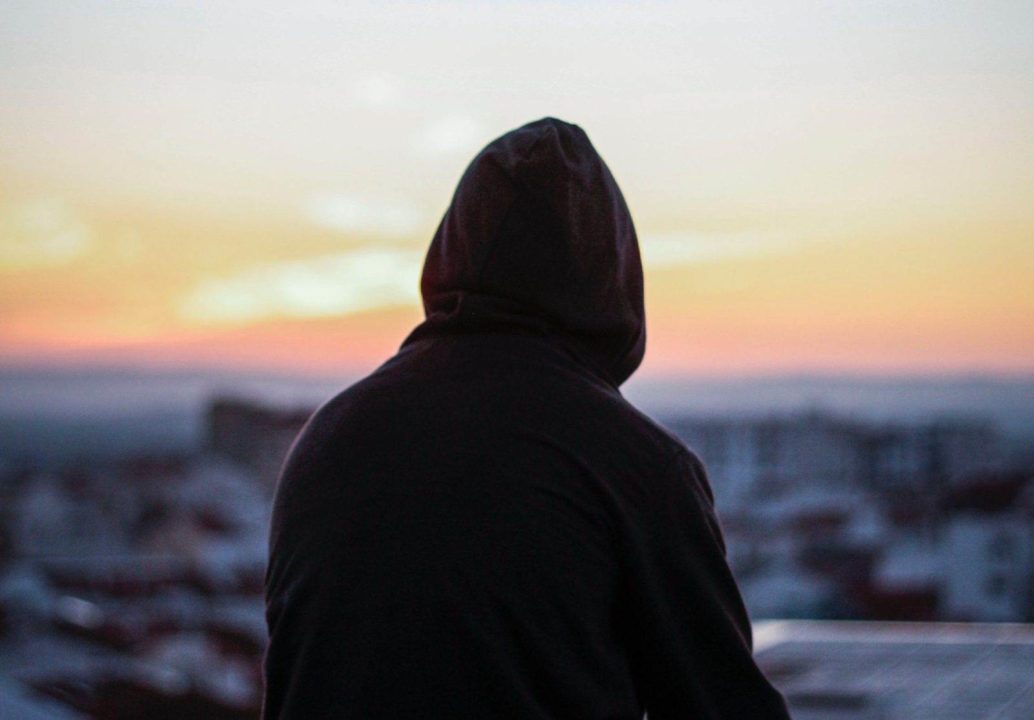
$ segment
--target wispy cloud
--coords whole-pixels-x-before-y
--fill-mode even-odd
[[[63,264],[74,260],[87,251],[92,242],[92,234],[89,228],[73,214],[62,202],[52,199],[45,199],[0,207],[0,267],[17,268]]]
[[[401,103],[403,95],[401,84],[397,77],[386,73],[371,73],[358,77],[353,83],[351,89],[351,96],[354,102],[361,107],[377,110],[396,107]]]
[[[414,304],[419,301],[418,280],[424,253],[420,248],[364,247],[351,251],[249,268],[235,275],[203,281],[182,300],[179,307],[180,316],[197,321],[219,323],[235,323],[282,317],[300,318],[351,314],[370,310]],[[640,240],[644,263],[649,270],[752,254],[786,247],[780,237],[740,234],[698,235],[667,234],[658,235],[645,234]]]
[[[408,235],[419,229],[422,218],[422,214],[417,207],[401,201],[343,193],[328,193],[311,197],[303,203],[303,213],[310,221],[320,226],[348,233],[396,237]]]
[[[732,233],[705,234],[687,233],[673,233],[657,234],[643,233],[639,238],[641,252],[646,268],[661,268],[700,263],[729,258],[749,256],[765,252],[777,251],[786,247],[789,242],[780,234]]]
[[[485,137],[485,129],[480,121],[471,116],[463,114],[453,114],[438,119],[424,126],[418,133],[414,141],[414,147],[421,154],[438,157],[475,151],[489,139]]]
[[[277,317],[312,317],[350,314],[380,308],[410,305],[419,301],[418,280],[424,252],[414,249],[370,247],[347,252],[252,268],[230,277],[207,280],[196,287],[182,302],[179,308],[182,317],[205,322],[244,322]]]

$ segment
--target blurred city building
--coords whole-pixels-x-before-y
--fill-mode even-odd
[[[670,418],[666,424],[702,457],[709,473],[732,564],[754,617],[837,617],[911,620],[1034,621],[1034,470],[1003,466],[998,434],[990,423],[971,419],[938,419],[904,425],[863,422],[817,413],[790,416],[753,418]]]
[[[935,622],[1034,621],[1034,469],[1003,464],[994,427],[980,421],[943,419],[891,425],[810,413],[767,417],[668,418],[666,424],[703,458],[708,469],[732,564],[757,627],[759,662],[788,697],[797,718],[1034,718],[1034,654],[1030,627],[946,624]],[[205,441],[196,454],[131,458],[93,467],[38,468],[8,465],[0,473],[0,718],[255,718],[261,695],[260,663],[265,639],[262,593],[268,513],[277,474],[291,442],[312,411],[220,396],[207,406]]]
[[[209,405],[207,412],[207,446],[210,451],[234,461],[253,471],[264,486],[270,487],[274,485],[282,463],[295,437],[313,412],[313,408],[286,408],[272,407],[231,397],[215,398]]]

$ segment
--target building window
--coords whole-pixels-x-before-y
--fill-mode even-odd
[[[984,589],[986,594],[993,597],[1000,597],[1005,595],[1008,588],[1008,585],[1005,577],[999,574],[993,574],[986,578]]]
[[[988,550],[991,557],[998,560],[1008,560],[1013,558],[1015,550],[1014,538],[1004,532],[998,532],[988,544]]]
[[[775,427],[766,426],[759,429],[756,436],[756,447],[758,462],[761,465],[770,467],[775,466],[778,460],[778,445],[779,441],[778,432]]]

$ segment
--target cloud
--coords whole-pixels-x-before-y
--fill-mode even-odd
[[[356,79],[351,88],[351,96],[357,105],[374,110],[396,107],[400,104],[403,96],[399,82],[394,76],[382,73],[375,73],[362,76]]]
[[[272,318],[298,318],[343,315],[384,308],[412,305],[419,302],[418,283],[424,252],[420,249],[392,247],[364,247],[352,251],[254,267],[232,276],[207,280],[195,287],[180,303],[179,314],[190,320],[217,323],[247,322]],[[640,240],[645,266],[653,269],[753,254],[782,247],[786,244],[776,237],[745,234],[693,235],[674,234],[645,235]]]
[[[486,141],[484,128],[479,121],[468,115],[455,114],[443,117],[425,126],[417,135],[414,142],[415,149],[421,154],[436,157],[471,152],[478,149]]]
[[[65,264],[74,260],[86,252],[92,242],[92,234],[89,228],[74,216],[63,203],[52,198],[0,207],[0,267],[15,268]]]
[[[706,262],[730,258],[748,256],[780,249],[787,245],[782,235],[763,235],[751,233],[690,234],[682,233],[654,234],[647,233],[639,236],[640,247],[644,265],[648,268],[661,268]]]
[[[381,308],[411,305],[419,301],[418,283],[423,253],[414,249],[369,247],[347,252],[252,268],[232,277],[208,280],[196,287],[182,302],[179,309],[182,317],[207,322],[244,322],[277,317],[311,317],[343,315]]]
[[[303,203],[303,212],[308,219],[317,225],[348,233],[394,237],[406,236],[420,229],[423,214],[415,207],[404,202],[350,194],[323,194],[311,197]]]

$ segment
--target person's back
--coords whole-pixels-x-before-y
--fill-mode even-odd
[[[751,660],[749,624],[726,560],[702,465],[687,449],[628,404],[616,389],[640,363],[645,343],[641,268],[631,219],[610,173],[579,128],[549,118],[520,128],[489,145],[469,167],[427,256],[422,284],[428,318],[381,369],[324,405],[298,438],[282,473],[274,509],[266,593],[270,640],[265,662],[265,718],[575,718],[621,720],[680,718],[786,718],[784,704]]]

